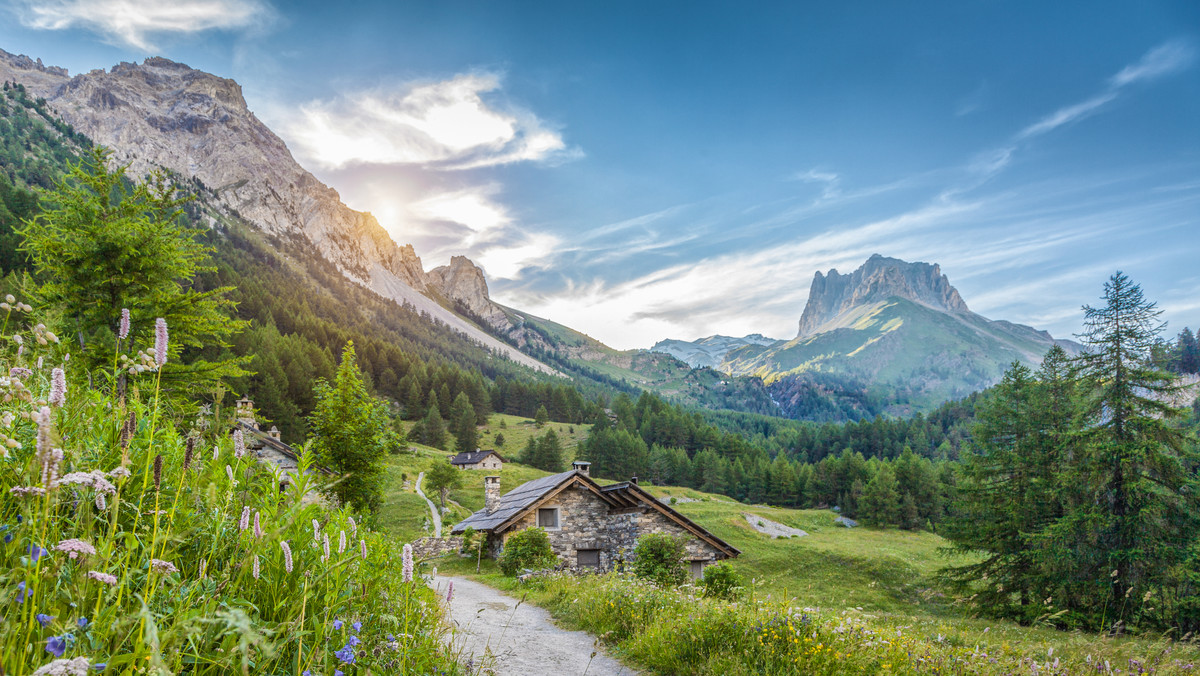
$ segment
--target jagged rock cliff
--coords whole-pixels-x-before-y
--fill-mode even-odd
[[[460,303],[471,313],[480,318],[494,328],[504,331],[512,330],[512,324],[504,310],[490,299],[488,288],[483,271],[465,256],[453,256],[449,265],[435,268],[429,271],[427,277],[429,284],[446,298]]]
[[[372,215],[354,210],[342,203],[338,193],[315,178],[295,161],[284,142],[249,110],[238,83],[162,58],[147,58],[142,64],[122,63],[107,71],[99,69],[71,77],[67,71],[0,50],[0,80],[20,82],[30,93],[45,100],[67,122],[99,144],[111,148],[117,161],[130,164],[130,176],[139,176],[160,167],[200,181],[215,192],[221,205],[270,234],[303,238],[348,277],[398,302],[406,303],[516,361],[545,372],[552,369],[493,338],[426,297],[430,282],[412,245],[398,246]]]
[[[820,333],[824,325],[850,309],[894,297],[910,300],[934,309],[954,313],[969,313],[968,307],[938,266],[920,262],[912,263],[875,254],[853,273],[842,275],[835,268],[825,275],[818,271],[814,276],[807,303],[799,323],[799,337]]]

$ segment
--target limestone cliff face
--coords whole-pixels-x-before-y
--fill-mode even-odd
[[[71,77],[65,69],[45,66],[39,61],[0,50],[0,81],[21,82],[30,94],[44,99],[59,116],[97,143],[113,150],[115,161],[130,165],[130,177],[139,177],[154,169],[165,168],[187,178],[196,178],[216,193],[220,205],[270,234],[306,239],[321,256],[335,265],[344,275],[397,302],[407,304],[517,362],[546,373],[554,370],[501,342],[427,298],[430,282],[412,245],[397,245],[371,214],[355,211],[342,203],[338,193],[315,178],[295,161],[284,142],[249,110],[238,83],[162,58],[148,58],[142,64],[122,63],[108,70],[99,69]],[[474,287],[467,266],[479,272],[465,257],[457,267],[461,274],[437,275],[450,280],[450,287],[470,300],[467,306],[486,318],[496,315],[488,310],[487,289],[481,273]]]
[[[428,272],[427,279],[429,284],[446,298],[459,302],[472,313],[480,317],[494,328],[508,332],[513,326],[504,310],[490,299],[487,283],[482,270],[465,256],[453,256],[449,265],[436,267]]]
[[[799,323],[799,336],[812,335],[824,324],[853,308],[892,297],[904,298],[941,311],[953,313],[968,313],[969,309],[959,294],[936,264],[912,263],[875,254],[853,273],[842,275],[835,269],[824,275],[818,271],[814,276],[807,303]]]
[[[344,206],[337,192],[321,183],[295,161],[283,141],[249,111],[238,83],[162,58],[147,58],[142,64],[122,63],[107,71],[101,69],[71,77],[62,68],[39,67],[38,63],[0,51],[0,79],[22,82],[32,94],[46,99],[62,118],[96,142],[113,149],[116,161],[130,164],[130,174],[138,177],[159,166],[196,179],[215,191],[222,203],[271,234],[301,234],[325,257],[358,281],[368,280],[372,266],[378,264],[420,292],[427,288],[422,266],[411,246],[398,247],[373,217]]]

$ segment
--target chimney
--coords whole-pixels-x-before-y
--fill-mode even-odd
[[[572,464],[574,470],[585,476],[590,476],[590,462],[575,460]]]
[[[487,513],[491,514],[499,507],[500,497],[500,476],[487,476],[484,478],[485,500],[485,508]]]
[[[636,476],[632,476],[629,482],[630,483],[634,485],[638,485],[638,477]]]

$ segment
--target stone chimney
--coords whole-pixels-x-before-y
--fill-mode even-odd
[[[585,476],[590,476],[590,462],[577,460],[572,463],[572,465],[574,470]]]
[[[484,479],[485,501],[485,508],[488,514],[492,514],[498,508],[500,500],[500,476],[486,476]]]
[[[634,485],[638,485],[638,477],[636,476],[632,476],[629,482],[630,483]]]

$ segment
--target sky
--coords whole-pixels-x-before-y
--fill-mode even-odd
[[[1083,304],[1098,305],[1106,278],[1120,269],[1163,309],[1169,335],[1200,326],[1200,7],[1196,2],[770,2],[289,2],[262,0],[0,0],[0,48],[80,72],[157,55],[239,81],[252,111],[283,138],[299,162],[340,193],[348,206],[373,213],[398,243],[412,243],[428,269],[464,254],[484,268],[494,300],[582,331],[617,348],[648,347],[660,339],[758,333],[794,338],[815,271],[852,271],[873,253],[939,264],[973,311],[1069,336],[1081,330]]]

